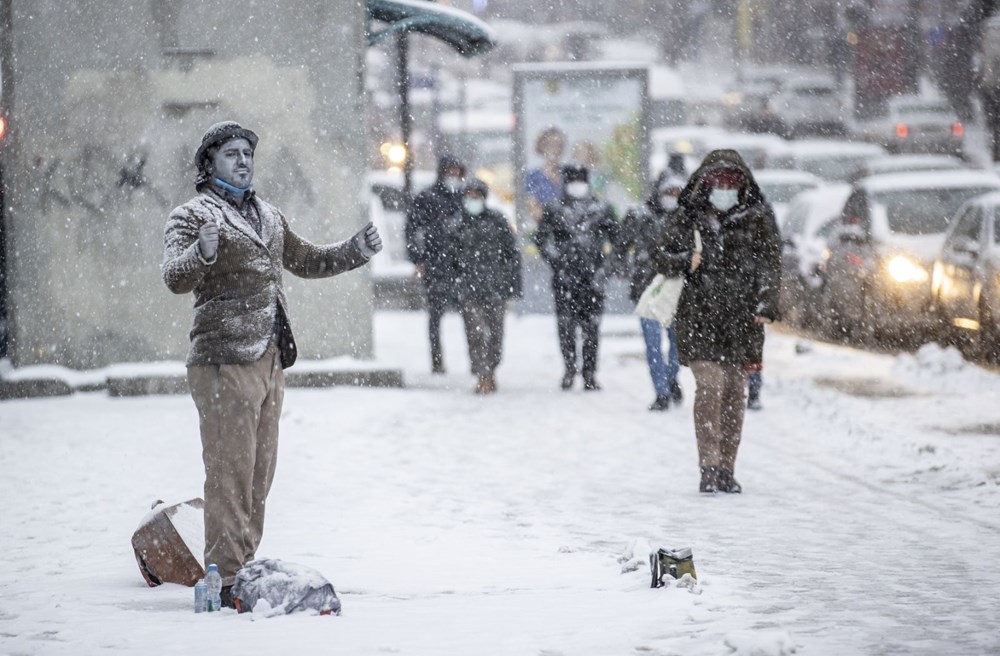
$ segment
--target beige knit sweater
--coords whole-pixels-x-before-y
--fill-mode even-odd
[[[368,260],[351,240],[328,245],[314,245],[293,232],[282,214],[274,207],[256,197],[252,199],[261,221],[260,236],[230,203],[211,192],[204,192],[170,212],[165,229],[165,257],[162,266],[162,276],[168,288],[176,294],[194,293],[194,323],[190,334],[191,346],[187,361],[188,365],[243,364],[257,361],[262,357],[271,339],[279,307],[288,319],[287,303],[282,286],[282,268],[302,278],[330,277],[364,265]],[[204,260],[198,246],[199,228],[209,220],[219,224],[219,247],[214,259]]]

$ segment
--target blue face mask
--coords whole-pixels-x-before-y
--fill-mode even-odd
[[[464,198],[463,204],[467,212],[472,215],[475,216],[482,214],[485,209],[485,200],[474,198]]]
[[[216,176],[214,183],[221,188],[225,190],[237,198],[242,198],[244,194],[252,189],[252,185],[245,188],[236,187],[217,177]]]
[[[739,189],[713,188],[710,193],[709,197],[709,201],[719,212],[726,212],[738,204],[739,200]]]

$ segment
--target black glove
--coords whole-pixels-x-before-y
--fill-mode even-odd
[[[351,238],[352,240],[364,257],[370,259],[382,249],[382,241],[376,227],[370,222]]]

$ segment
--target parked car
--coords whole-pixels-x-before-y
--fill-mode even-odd
[[[781,137],[771,134],[732,133],[726,132],[712,135],[706,135],[701,144],[706,153],[716,149],[732,149],[738,152],[752,169],[769,168],[771,159],[787,152],[788,142]]]
[[[885,146],[891,152],[962,154],[965,128],[947,101],[910,96],[899,96],[888,101],[887,116],[863,123],[859,129],[860,136],[866,140]]]
[[[651,175],[655,176],[666,167],[671,153],[681,153],[685,159],[685,165],[689,174],[693,172],[708,151],[707,140],[719,138],[728,134],[724,129],[712,126],[692,125],[683,125],[664,128],[653,129],[650,134],[650,158],[649,165]]]
[[[853,173],[851,183],[869,176],[900,172],[931,170],[950,170],[966,168],[966,164],[959,158],[951,155],[935,154],[891,154],[873,158],[866,161]]]
[[[790,81],[811,74],[810,69],[791,67],[786,65],[757,67],[750,65],[740,68],[739,78],[722,97],[723,110],[723,121],[727,128],[754,133],[784,134],[785,126],[781,118],[774,112],[770,102]]]
[[[769,166],[773,168],[786,168],[806,171],[832,182],[843,182],[848,180],[851,176],[866,160],[886,154],[885,149],[875,144],[846,141],[817,139],[789,141],[785,153],[772,158]]]
[[[782,253],[782,283],[780,299],[783,319],[794,325],[810,325],[816,323],[820,315],[826,263],[829,256],[828,239],[839,221],[843,207],[852,190],[852,186],[845,183],[835,183],[804,191],[795,196],[790,203],[784,221],[779,222],[783,244]]]
[[[822,179],[808,172],[785,169],[756,169],[753,174],[766,199],[773,207],[778,225],[782,225],[788,210],[788,206],[792,199],[801,192],[816,188],[823,184]]]
[[[784,135],[790,138],[803,135],[842,136],[847,132],[844,117],[844,107],[840,88],[832,78],[827,76],[810,75],[794,78],[786,82],[778,93],[768,101],[768,109],[776,117]]]
[[[961,207],[952,221],[932,270],[932,295],[935,308],[947,332],[953,334],[964,333],[977,348],[978,354],[995,361],[1000,353],[1000,193],[991,193],[971,200]]]
[[[940,250],[951,218],[962,204],[974,197],[1000,188],[1000,178],[991,172],[959,170],[889,174],[867,178],[856,183],[843,209],[840,223],[830,240],[831,253],[826,265],[823,297],[825,314],[832,322],[832,327],[862,340],[869,340],[883,334],[919,337],[933,336],[938,326],[931,304],[931,273],[934,260]]]

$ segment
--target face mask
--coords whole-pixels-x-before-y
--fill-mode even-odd
[[[709,196],[710,203],[718,210],[722,212],[727,211],[739,203],[739,190],[735,189],[713,188]]]
[[[671,195],[662,195],[660,200],[661,204],[664,209],[675,209],[678,205],[678,198]]]
[[[447,176],[443,178],[443,184],[446,189],[451,192],[456,192],[461,188],[462,184],[462,179],[459,177],[451,176]]]
[[[589,185],[587,182],[579,181],[574,181],[566,184],[565,187],[566,194],[571,197],[579,199],[587,196],[589,192]]]
[[[462,202],[468,213],[474,216],[480,215],[485,210],[485,201],[481,199],[467,198]]]

